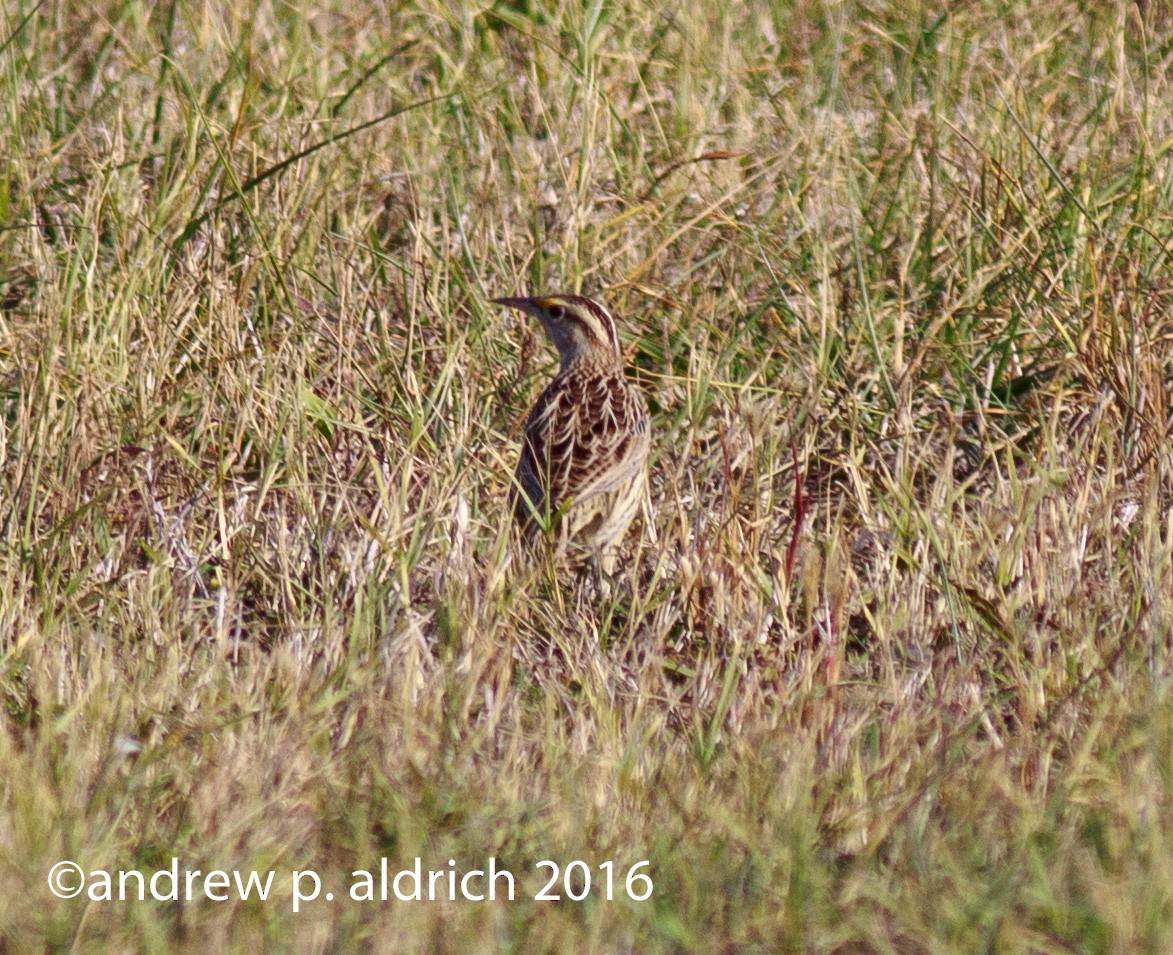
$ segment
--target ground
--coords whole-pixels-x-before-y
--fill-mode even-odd
[[[1173,950],[1173,604],[1173,13],[1166,2],[536,4],[223,4],[6,0],[0,11],[0,871],[0,933],[6,951],[1131,952]],[[509,540],[508,496],[522,418],[556,363],[540,329],[488,302],[495,296],[557,291],[597,294],[619,317],[627,360],[653,415],[650,497],[610,582],[548,561],[522,567]],[[515,877],[515,897],[479,901],[491,866]],[[239,887],[272,872],[266,899]],[[424,899],[408,902],[418,859]]]

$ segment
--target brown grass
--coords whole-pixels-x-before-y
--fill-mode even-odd
[[[1173,44],[1169,4],[793,4],[392,6],[11,3],[0,12],[0,697],[1,933],[5,950],[1161,952],[1173,946],[1173,852],[1167,844],[1173,771],[1173,453]],[[539,331],[487,304],[489,297],[531,290],[599,293],[613,306],[653,414],[652,500],[609,597],[553,567],[509,567],[506,499],[521,417],[554,360]],[[151,875],[175,859],[183,869],[275,872],[268,901],[56,900],[45,881],[54,862]],[[413,865],[466,871],[493,857],[519,879],[515,901],[360,902],[346,896],[354,870]],[[586,901],[536,902],[545,860],[587,862],[594,880]],[[291,911],[292,872],[308,868],[336,895]],[[655,891],[640,903],[618,890],[641,859]],[[599,863],[614,860],[616,899],[603,899]]]

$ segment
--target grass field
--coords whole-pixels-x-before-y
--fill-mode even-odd
[[[1163,1],[673,3],[319,4],[1,0],[0,32],[0,952],[1170,952],[1173,938],[1173,8]],[[586,291],[610,303],[654,422],[650,508],[634,527],[609,594],[573,571],[510,564],[507,498],[521,418],[555,364],[541,330],[487,300],[532,291]],[[382,901],[378,881],[419,862],[427,870],[506,869],[516,878],[515,899]],[[50,869],[70,859],[87,878],[73,899],[50,894]],[[267,900],[225,889],[233,873],[274,873]],[[535,900],[551,872],[557,863],[559,901]]]

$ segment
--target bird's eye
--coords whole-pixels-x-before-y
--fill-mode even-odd
[[[555,320],[561,320],[564,316],[564,309],[558,305],[553,305],[548,309],[548,313],[551,318]]]

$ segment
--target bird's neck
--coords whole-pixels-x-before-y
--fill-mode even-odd
[[[563,375],[580,369],[605,370],[618,369],[622,367],[621,358],[609,349],[597,348],[575,348],[560,352],[560,365],[559,374]]]

